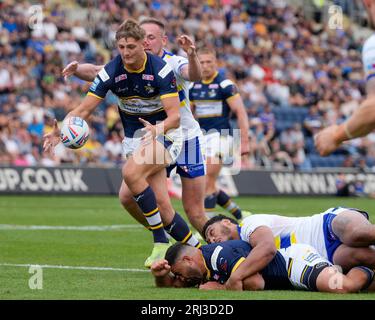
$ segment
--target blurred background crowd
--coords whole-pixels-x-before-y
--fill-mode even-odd
[[[80,103],[90,84],[73,77],[65,81],[60,74],[64,66],[74,60],[99,64],[104,64],[117,54],[114,44],[114,35],[119,24],[129,17],[140,19],[151,16],[166,22],[169,40],[168,49],[177,54],[184,54],[176,44],[176,36],[183,34],[193,35],[198,48],[205,47],[213,48],[217,52],[220,70],[237,83],[246,107],[250,122],[251,156],[237,162],[243,168],[255,168],[309,170],[318,167],[356,167],[370,171],[375,164],[375,135],[371,134],[364,138],[353,140],[328,158],[318,156],[313,145],[313,135],[324,126],[344,121],[361,102],[364,94],[364,77],[361,59],[361,49],[366,36],[366,32],[354,32],[356,27],[344,19],[344,25],[331,26],[323,22],[322,6],[325,0],[301,1],[270,0],[189,0],[63,1],[39,1],[39,7],[32,1],[2,0],[0,4],[0,164],[53,166],[66,163],[109,166],[121,164],[121,144],[123,133],[114,96],[109,93],[90,121],[91,139],[81,151],[72,151],[60,146],[56,150],[55,156],[51,158],[42,154],[42,136],[51,130],[54,117],[60,122],[72,108]],[[360,6],[360,1],[334,1],[347,11],[347,6]],[[307,1],[313,10],[311,17],[307,18],[301,7]],[[38,18],[42,7],[43,20]],[[236,118],[232,122],[236,127]]]

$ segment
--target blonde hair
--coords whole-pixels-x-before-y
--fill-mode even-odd
[[[145,32],[143,28],[133,19],[128,19],[122,23],[116,32],[115,38],[117,42],[118,41],[123,38],[127,39],[128,38],[133,38],[137,41],[142,40],[145,38]]]
[[[212,55],[216,58],[217,58],[216,53],[214,50],[206,48],[202,48],[198,50],[197,53],[199,55],[204,54],[208,54]]]

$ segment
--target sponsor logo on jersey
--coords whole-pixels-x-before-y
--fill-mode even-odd
[[[213,89],[209,91],[208,94],[209,97],[212,98],[216,96],[216,90]]]
[[[172,89],[176,87],[176,78],[173,78],[172,83],[171,81],[171,86],[170,86]]]
[[[104,67],[98,74],[102,81],[104,82],[106,81],[110,78],[108,74],[105,69]]]
[[[159,71],[158,75],[162,78],[164,79],[172,70],[172,68],[167,64]]]
[[[90,87],[91,92],[92,91],[95,91],[100,81],[98,77],[96,77],[92,83]]]
[[[115,78],[115,83],[119,82],[123,80],[127,79],[127,75],[126,74],[122,74],[116,77]]]
[[[222,256],[220,259],[219,266],[220,264],[220,269],[224,271],[225,272],[229,271],[228,270],[228,265],[227,260],[225,260]]]
[[[143,81],[144,80],[153,81],[154,79],[154,75],[144,74],[142,76]]]
[[[231,85],[234,85],[233,81],[232,81],[228,79],[224,80],[220,83],[220,85],[224,90],[227,86]]]
[[[194,85],[194,89],[201,89],[202,88],[202,84],[199,83]]]
[[[219,85],[216,83],[211,84],[209,85],[209,89],[215,89],[219,88]]]
[[[153,88],[149,82],[146,86],[144,86],[145,91],[149,94],[150,94],[154,93],[155,89],[154,86]]]

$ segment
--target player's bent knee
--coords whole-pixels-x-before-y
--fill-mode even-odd
[[[130,187],[137,183],[142,177],[142,173],[141,170],[130,170],[131,168],[127,170],[123,170],[123,178],[128,187]]]
[[[119,199],[121,204],[126,207],[127,206],[133,203],[134,200],[132,195],[128,193],[123,192],[122,193],[120,189],[119,195]]]

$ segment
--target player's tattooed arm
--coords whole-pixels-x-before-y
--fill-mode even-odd
[[[84,80],[90,82],[94,81],[95,77],[104,66],[105,65],[97,65],[85,63],[86,64],[80,64],[76,61],[74,61],[70,63],[63,69],[62,74],[63,76],[66,81],[68,77],[73,75],[77,77],[82,80]]]

